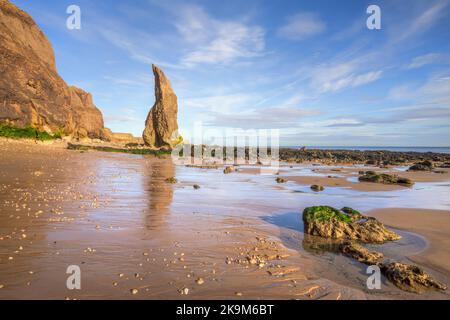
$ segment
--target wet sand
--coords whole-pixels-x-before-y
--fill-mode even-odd
[[[411,231],[425,237],[429,243],[426,249],[418,254],[410,257],[414,262],[434,268],[450,277],[450,211],[438,210],[417,209],[395,208],[388,208],[386,209],[379,209],[371,211],[368,214],[382,220],[385,224],[399,229]]]
[[[316,243],[304,235],[301,214],[304,207],[318,204],[349,205],[366,210],[390,206],[400,198],[410,202],[405,193],[379,198],[355,191],[349,194],[344,188],[337,188],[338,194],[298,193],[295,186],[277,184],[274,180],[276,176],[238,173],[224,175],[222,171],[175,166],[169,159],[146,156],[65,150],[59,145],[45,146],[19,142],[0,141],[0,287],[0,299],[375,299],[448,299],[448,294],[433,292],[417,295],[404,292],[386,282],[381,292],[373,292],[366,289],[364,267],[342,256],[313,249]],[[82,291],[71,291],[66,288],[66,270],[69,265],[79,265],[82,272]],[[392,252],[415,252],[425,248],[418,237],[411,233],[401,244],[401,251],[393,244]],[[179,184],[167,184],[165,179],[176,176]],[[412,192],[428,195],[429,190],[406,190]],[[430,270],[431,274],[441,277],[439,271]],[[441,198],[441,194],[433,189],[432,193]],[[193,189],[194,184],[200,185],[200,190]]]

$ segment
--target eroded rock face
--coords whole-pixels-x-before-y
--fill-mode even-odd
[[[351,240],[358,240],[367,243],[383,243],[387,241],[392,241],[401,239],[401,237],[394,232],[386,229],[383,223],[372,217],[363,217],[359,221],[354,221],[352,215],[331,207],[324,206],[306,208],[303,213],[303,218],[305,230],[307,234],[320,236],[325,238]]]
[[[171,149],[183,141],[178,132],[178,125],[177,120],[178,108],[177,97],[173,90],[170,82],[161,69],[154,65],[153,66],[153,71],[155,78],[155,96],[156,100],[154,106],[150,111],[146,120],[145,127],[143,134],[143,138],[146,145],[155,148],[160,148]]]
[[[53,49],[47,38],[28,14],[18,8],[7,0],[0,0],[0,121],[18,127],[24,127],[31,126],[37,129],[51,133],[61,132],[79,137],[104,138],[103,124],[103,116],[93,103],[91,95],[81,89],[67,85],[57,73]]]
[[[443,284],[436,281],[432,278],[427,273],[417,266],[400,263],[396,262],[391,262],[393,263],[381,264],[381,270],[384,275],[392,282],[398,287],[403,290],[412,292],[419,293],[427,289],[446,290],[447,286]]]

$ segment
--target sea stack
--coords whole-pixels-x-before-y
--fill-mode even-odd
[[[152,148],[159,149],[171,149],[182,142],[182,138],[178,133],[178,125],[177,120],[178,108],[177,97],[173,90],[170,82],[162,70],[155,65],[152,66],[155,79],[155,103],[150,111],[146,120],[145,127],[143,134],[143,138],[146,145]]]
[[[81,89],[67,85],[57,72],[54,53],[50,42],[31,17],[26,13],[7,0],[0,0],[0,122],[16,127],[32,127],[50,133],[62,133],[76,137],[105,138],[103,116],[99,109],[95,106],[91,95]]]

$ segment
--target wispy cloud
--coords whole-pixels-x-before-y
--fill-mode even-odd
[[[428,54],[422,55],[414,58],[407,67],[407,69],[414,69],[422,67],[426,65],[432,64],[440,62],[442,58],[441,54],[434,53],[430,53]]]
[[[320,18],[317,14],[308,12],[302,12],[294,15],[288,18],[286,24],[278,29],[278,35],[284,38],[292,40],[303,40],[312,36],[320,34],[326,30],[326,24]]]
[[[335,92],[342,90],[349,87],[356,87],[364,85],[377,80],[382,76],[382,70],[363,72],[359,71],[356,65],[352,63],[343,63],[332,66],[328,65],[319,67],[312,71],[311,83],[313,88],[316,88],[320,93]]]
[[[207,14],[204,9],[198,6],[190,5],[182,7],[178,12],[179,18],[175,25],[185,41],[191,45],[191,49],[182,57],[181,62],[182,65],[189,67],[199,64],[226,64],[240,58],[249,58],[261,55],[265,47],[264,31],[261,27],[252,25],[236,20],[222,20],[216,19]]]

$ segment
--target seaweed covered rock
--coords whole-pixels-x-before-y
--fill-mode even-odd
[[[406,186],[410,186],[414,185],[414,183],[411,179],[399,177],[400,176],[381,173],[379,174],[373,171],[368,171],[359,177],[359,181],[362,182],[383,183],[381,184],[397,184]]]
[[[351,217],[352,221],[356,221],[361,219],[364,217],[360,211],[359,213],[359,211],[349,207],[344,207],[340,210],[342,211]]]
[[[287,180],[285,178],[277,177],[276,180],[276,182],[281,184],[282,183],[287,183]]]
[[[385,228],[383,224],[375,218],[363,216],[359,221],[354,221],[352,216],[340,210],[327,206],[316,206],[306,208],[303,213],[304,229],[307,234],[320,236],[325,238],[355,240],[367,243],[383,243],[387,241],[393,241],[402,238],[395,233]]]
[[[425,160],[427,161],[420,162],[415,164],[408,169],[408,171],[432,171],[434,166],[433,167],[433,163],[431,161]]]
[[[379,263],[384,257],[382,253],[371,251],[356,243],[350,242],[345,242],[340,245],[339,250],[342,254],[355,259],[362,263],[369,265],[374,265]]]
[[[310,187],[313,191],[318,192],[324,191],[324,187],[319,185],[313,185]]]
[[[412,292],[419,293],[427,289],[446,290],[447,286],[443,284],[436,281],[424,271],[417,266],[411,265],[395,262],[385,264],[381,264],[381,270],[384,275],[394,284],[398,287],[403,290]]]

